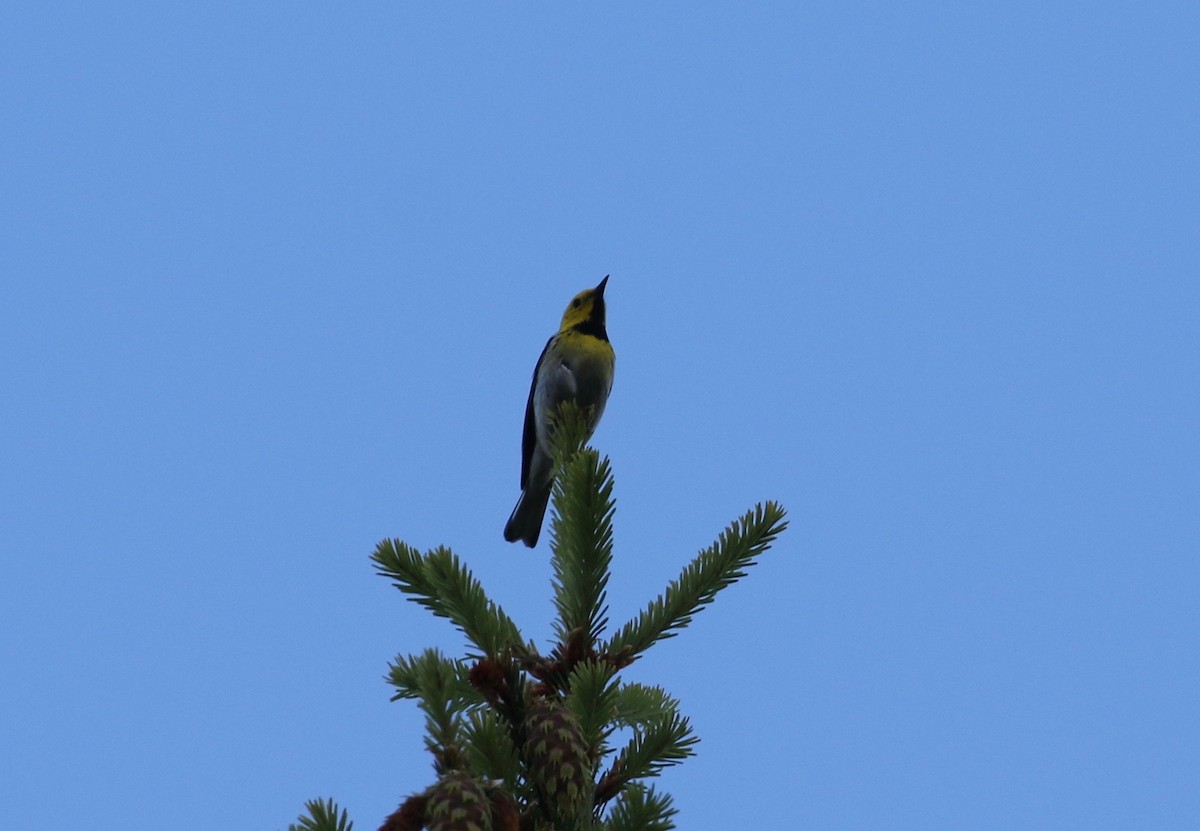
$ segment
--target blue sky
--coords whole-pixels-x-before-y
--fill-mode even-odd
[[[414,705],[388,702],[387,660],[434,644],[457,653],[461,639],[374,575],[367,556],[381,537],[453,547],[532,638],[549,635],[548,552],[505,545],[499,533],[517,496],[521,420],[531,367],[571,295],[605,275],[618,376],[595,446],[613,459],[618,505],[611,619],[623,623],[733,518],[764,498],[787,506],[792,526],[750,575],[628,673],[677,694],[702,739],[698,757],[663,776],[687,828],[1200,828],[1198,424],[1200,12],[1194,3],[492,4],[488,5],[16,3],[0,25],[0,275],[0,552],[0,771],[8,828],[285,828],[308,798],[333,795],[365,830],[432,778]]]

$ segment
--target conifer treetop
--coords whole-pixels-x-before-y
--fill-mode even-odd
[[[551,526],[553,640],[544,651],[524,639],[515,622],[495,603],[459,557],[443,546],[423,553],[399,540],[382,540],[372,556],[376,569],[412,601],[449,620],[468,639],[468,654],[455,660],[433,649],[393,659],[387,677],[397,699],[415,699],[427,718],[425,743],[433,758],[435,781],[411,795],[383,823],[380,831],[416,831],[421,828],[474,827],[529,831],[554,828],[558,831],[669,831],[677,813],[671,798],[646,782],[694,753],[697,738],[678,701],[660,687],[622,681],[621,671],[659,641],[676,635],[723,590],[739,580],[787,527],[784,510],[775,502],[760,503],[726,528],[637,616],[608,636],[607,590],[613,561],[613,479],[610,462],[586,444],[585,419],[571,404],[558,413],[552,433],[556,463]],[[292,831],[351,831],[349,820],[332,801],[312,801]]]

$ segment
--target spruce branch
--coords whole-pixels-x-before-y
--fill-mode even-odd
[[[665,593],[650,603],[638,618],[627,623],[602,649],[606,654],[627,653],[632,659],[659,640],[673,637],[677,630],[687,626],[694,615],[713,600],[718,592],[745,575],[745,569],[753,565],[757,556],[764,552],[787,525],[783,508],[772,500],[758,505],[724,530],[714,544],[700,553],[667,588]]]
[[[635,683],[622,684],[615,692],[613,699],[613,710],[612,719],[617,725],[638,729],[642,728],[666,715],[676,715],[679,711],[679,701],[665,692],[662,688]]]
[[[613,518],[615,507],[612,496],[613,480],[610,463],[591,448],[583,448],[567,458],[560,467],[553,489],[554,510],[551,522],[551,540],[554,600],[558,618],[555,623],[555,633],[560,643],[565,643],[573,631],[585,632],[589,651],[601,636],[607,624],[606,592],[613,552]]]
[[[615,668],[608,664],[588,661],[577,665],[571,673],[569,680],[570,691],[565,700],[566,705],[576,717],[586,744],[591,749],[593,761],[597,761],[609,752],[607,740],[613,731],[613,723],[619,686]]]
[[[463,733],[472,769],[476,774],[488,780],[500,781],[510,788],[516,788],[522,781],[522,770],[518,751],[512,737],[512,731],[495,710],[487,709],[475,709],[468,713]]]
[[[393,700],[401,698],[416,698],[426,717],[426,747],[435,758],[435,769],[439,774],[464,767],[466,761],[463,754],[463,713],[470,705],[482,703],[482,697],[469,683],[463,663],[448,660],[437,649],[428,649],[419,655],[408,658],[398,657],[390,666],[389,681],[398,690]]]
[[[663,769],[678,764],[695,753],[694,748],[698,741],[687,718],[675,713],[669,713],[646,724],[641,730],[637,730],[627,746],[620,754],[614,767],[619,767],[628,778],[637,779],[657,776]]]
[[[551,416],[549,430],[550,449],[559,468],[584,447],[590,435],[587,414],[571,401],[562,401]]]
[[[551,527],[551,547],[554,572],[553,586],[558,617],[555,623],[555,631],[560,644],[565,645],[572,633],[584,632],[588,653],[592,650],[607,624],[605,599],[612,557],[613,479],[609,462],[585,444],[589,435],[587,414],[570,401],[561,403],[552,417],[550,432],[551,451],[555,462]]]
[[[660,794],[651,786],[646,786],[639,783],[630,783],[617,800],[610,815],[602,827],[607,831],[671,831],[676,827],[672,819],[678,812],[668,794]]]
[[[307,800],[305,807],[308,813],[299,817],[296,823],[289,825],[289,831],[352,831],[353,823],[349,820],[347,811],[343,810],[339,811],[338,807],[332,798],[325,801],[319,800]]]
[[[439,650],[430,648],[415,656],[397,656],[389,665],[388,683],[397,690],[392,697],[393,701],[404,698],[427,699],[436,694],[444,695],[466,704],[479,704],[483,702],[482,696],[470,683],[468,677],[469,667],[466,661],[448,659]]]
[[[694,748],[698,741],[687,718],[675,713],[665,713],[639,729],[635,729],[634,735],[607,772],[602,776],[597,786],[596,801],[598,805],[613,798],[634,780],[658,776],[663,769],[678,764],[695,753]]]
[[[425,606],[437,616],[448,618],[485,656],[494,657],[509,651],[523,652],[525,647],[517,626],[498,605],[488,599],[480,583],[451,551],[442,547],[422,555],[414,548],[398,540],[382,540],[372,556],[380,575],[388,578],[413,601]]]

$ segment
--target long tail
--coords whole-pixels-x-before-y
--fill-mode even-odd
[[[504,528],[504,538],[511,543],[519,539],[530,548],[535,547],[539,538],[551,492],[551,484],[523,492]]]

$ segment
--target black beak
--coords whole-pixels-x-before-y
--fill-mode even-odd
[[[598,295],[602,297],[604,292],[605,286],[610,275],[606,275],[600,282],[596,287],[594,291]]]

